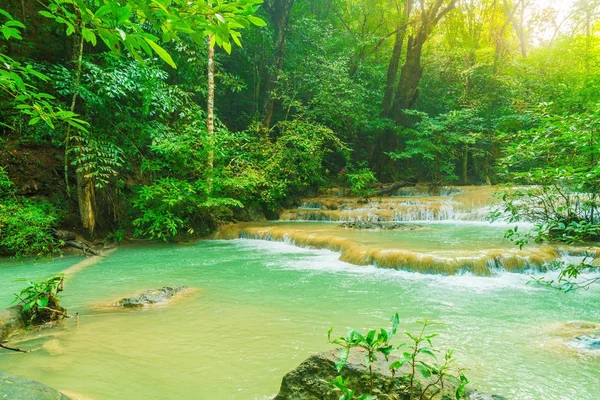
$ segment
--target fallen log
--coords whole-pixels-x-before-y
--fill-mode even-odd
[[[406,187],[415,186],[417,182],[411,181],[403,181],[401,182],[397,182],[392,184],[382,185],[379,189],[375,189],[373,193],[372,197],[383,197],[395,194],[399,189]]]
[[[0,348],[1,348],[12,351],[24,353],[28,353],[31,351],[20,349],[21,348],[10,347],[3,344],[6,342],[0,342]]]
[[[75,240],[69,240],[64,242],[64,246],[67,247],[71,247],[82,250],[85,255],[92,254],[90,255],[99,256],[103,255],[99,251],[95,250],[88,245],[82,242]]]

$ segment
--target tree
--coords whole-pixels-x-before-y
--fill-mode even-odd
[[[397,87],[392,108],[392,116],[397,122],[406,123],[406,116],[403,110],[409,109],[413,107],[418,97],[418,86],[423,73],[423,68],[421,64],[421,57],[424,44],[428,39],[436,26],[442,18],[456,7],[457,0],[435,0],[428,2],[423,0],[419,4],[420,8],[416,16],[417,20],[413,29],[408,39],[406,59],[401,71],[400,79]]]
[[[264,7],[273,24],[273,44],[274,50],[267,75],[264,92],[264,104],[262,114],[263,125],[269,130],[272,122],[275,100],[273,94],[277,84],[280,74],[284,67],[287,41],[287,31],[289,27],[289,20],[291,11],[294,4],[295,0],[265,0]]]
[[[104,0],[98,3],[89,3],[83,0],[51,0],[46,10],[39,13],[66,26],[66,36],[75,35],[76,50],[74,54],[76,73],[75,85],[72,96],[71,111],[75,110],[82,62],[84,41],[96,46],[98,36],[111,51],[118,53],[123,49],[130,53],[135,59],[143,63],[142,51],[151,56],[153,52],[175,69],[176,67],[170,54],[157,44],[158,38],[145,30],[144,24],[149,23],[157,30],[163,32],[163,42],[178,40],[182,34],[186,35],[199,45],[205,43],[204,37],[208,36],[210,52],[208,57],[212,60],[214,46],[218,45],[230,53],[232,48],[231,40],[241,47],[239,30],[255,25],[263,26],[264,22],[260,18],[253,16],[262,0],[214,1],[199,1],[192,3],[181,0],[173,1],[161,1],[139,0],[128,2],[122,5],[116,0]],[[96,223],[96,186],[93,168],[86,156],[84,137],[77,135],[74,144],[78,199],[81,221],[84,228],[93,236]],[[209,135],[214,133],[213,117],[214,99],[213,63],[209,60],[209,82],[208,117]],[[65,154],[70,153],[71,135],[68,127],[65,139]],[[208,164],[212,164],[210,152]],[[65,170],[68,162],[65,156]]]
[[[401,56],[407,30],[408,30],[408,21],[411,16],[414,0],[404,0],[401,2],[396,0],[396,9],[398,17],[394,39],[394,45],[388,66],[386,86],[384,94],[384,98],[382,106],[384,116],[391,117],[391,111],[394,101],[394,87],[396,86],[397,76],[400,65]]]

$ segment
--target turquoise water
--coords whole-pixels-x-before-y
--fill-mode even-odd
[[[27,284],[16,280],[27,279],[37,281],[44,279],[52,275],[62,271],[71,265],[83,259],[83,257],[75,256],[67,256],[51,260],[40,260],[24,259],[26,260],[10,259],[0,260],[0,307],[4,308],[10,304],[15,297],[15,293],[17,293]]]
[[[391,314],[399,312],[404,330],[416,330],[415,320],[424,318],[444,322],[438,344],[443,348],[454,347],[474,387],[518,400],[598,400],[600,356],[576,352],[564,344],[565,331],[561,324],[577,320],[600,322],[599,288],[567,295],[527,284],[528,276],[506,273],[491,277],[425,275],[350,265],[339,261],[336,253],[296,248],[287,244],[247,240],[199,242],[195,244],[121,248],[107,258],[75,275],[67,283],[62,302],[71,314],[80,313],[79,324],[70,319],[64,328],[48,332],[54,336],[53,345],[27,355],[0,353],[0,368],[7,372],[26,376],[89,399],[267,399],[277,392],[282,376],[311,354],[330,348],[325,337],[330,326],[342,335],[348,327],[363,329],[388,326]],[[165,307],[133,311],[111,311],[96,307],[127,294],[154,287],[183,284],[199,289],[198,293]],[[0,306],[7,306],[11,298],[5,294],[16,289],[10,279],[25,272],[25,266],[7,266],[0,268]],[[61,269],[71,261],[63,260],[35,267],[36,275]]]

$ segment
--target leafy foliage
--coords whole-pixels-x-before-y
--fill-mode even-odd
[[[369,168],[364,167],[359,169],[354,172],[349,172],[346,174],[348,181],[350,185],[350,191],[353,195],[367,199],[374,193],[373,186],[378,181],[374,174]]]
[[[11,254],[18,256],[39,256],[58,252],[58,244],[52,235],[52,229],[58,225],[60,218],[57,208],[48,201],[34,201],[18,196],[11,181],[4,169],[0,167],[0,253]]]
[[[381,329],[377,330],[371,330],[364,335],[351,328],[346,336],[331,339],[333,328],[328,332],[328,339],[330,343],[341,346],[339,358],[336,364],[338,372],[342,371],[347,362],[351,348],[362,348],[366,353],[365,362],[369,368],[370,384],[370,393],[363,393],[359,398],[357,393],[347,387],[347,383],[340,374],[330,384],[342,392],[340,400],[349,399],[370,399],[377,398],[374,391],[372,362],[377,361],[377,354],[381,355],[387,360],[397,350],[407,348],[398,360],[393,362],[390,366],[392,377],[387,392],[382,393],[386,398],[433,399],[441,392],[446,381],[450,381],[455,384],[456,388],[455,396],[457,400],[465,397],[465,388],[469,381],[464,375],[462,369],[454,367],[455,362],[454,351],[450,350],[446,352],[441,363],[437,361],[437,351],[433,346],[432,339],[439,335],[427,333],[427,328],[436,324],[426,320],[416,321],[423,326],[418,335],[414,335],[405,331],[405,335],[410,339],[411,344],[402,344],[396,347],[390,343],[397,332],[399,324],[399,317],[396,313],[391,319],[392,325],[390,330]],[[398,371],[404,372],[402,379],[406,384],[398,389],[394,384],[394,380]],[[426,379],[427,384],[421,384],[417,372],[420,377]]]
[[[67,316],[66,310],[59,305],[59,300],[58,295],[63,289],[64,275],[60,274],[38,282],[34,282],[26,279],[19,280],[27,283],[28,286],[20,291],[13,302],[19,302],[23,304],[22,312],[28,325],[39,324],[56,321],[62,319]]]

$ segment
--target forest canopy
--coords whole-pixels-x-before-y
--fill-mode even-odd
[[[446,184],[568,184],[571,189],[592,192],[598,189],[598,95],[600,87],[599,0],[555,1],[511,0],[206,0],[190,2],[175,0],[44,0],[37,2],[7,1],[0,11],[0,108],[1,112],[0,227],[6,233],[25,220],[44,231],[62,224],[79,227],[90,236],[107,234],[167,239],[207,233],[226,220],[251,219],[254,209],[272,216],[299,196],[340,180],[340,170],[352,177],[387,182],[412,179],[429,184],[432,190]],[[8,243],[5,233],[0,235],[2,252],[17,253],[34,240],[43,243],[33,253],[52,249],[51,239],[23,236]],[[21,169],[42,168],[48,172],[46,181],[31,183]],[[27,213],[27,218],[9,219],[16,212]]]

